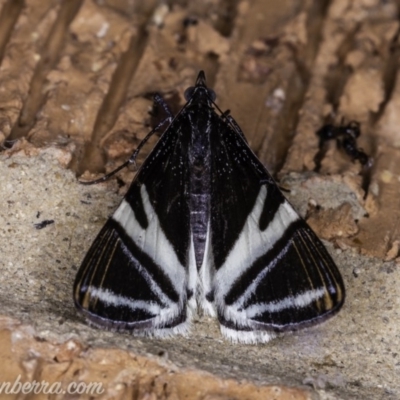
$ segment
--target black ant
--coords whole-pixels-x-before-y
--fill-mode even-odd
[[[371,163],[370,157],[361,149],[357,147],[356,139],[361,135],[360,124],[356,121],[351,121],[346,125],[342,124],[339,126],[335,126],[332,124],[327,124],[320,128],[316,133],[320,137],[319,148],[321,149],[326,141],[336,139],[338,147],[343,149],[353,160],[359,160],[363,166]]]
[[[361,185],[365,192],[365,197],[366,197],[370,180],[371,167],[373,163],[373,159],[366,154],[362,149],[357,147],[357,138],[361,135],[360,123],[356,121],[351,121],[347,124],[342,123],[338,126],[331,124],[327,124],[321,127],[316,133],[319,138],[319,150],[314,159],[315,165],[315,171],[319,171],[321,166],[321,162],[326,152],[325,142],[336,139],[337,145],[338,147],[343,149],[347,155],[351,157],[354,160],[358,160],[362,166],[362,171],[363,181]]]

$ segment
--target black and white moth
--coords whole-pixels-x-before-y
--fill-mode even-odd
[[[163,336],[188,333],[192,314],[197,310],[218,318],[223,335],[234,342],[253,343],[268,341],[280,332],[291,331],[319,323],[338,312],[344,302],[345,290],[341,275],[324,246],[284,197],[268,172],[250,149],[242,132],[228,112],[222,113],[214,102],[216,94],[206,86],[204,73],[200,71],[195,85],[185,91],[186,104],[175,118],[167,117],[169,125],[138,172],[121,204],[99,233],[83,261],[74,283],[74,301],[79,311],[95,326],[116,330],[126,330],[148,335]],[[126,164],[134,161],[137,150]]]

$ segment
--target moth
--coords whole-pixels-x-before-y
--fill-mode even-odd
[[[165,121],[170,123],[140,168],[119,207],[106,223],[91,246],[77,274],[73,290],[76,307],[90,323],[98,327],[163,337],[175,334],[187,335],[191,319],[196,311],[218,318],[222,335],[234,342],[251,343],[267,342],[281,332],[292,331],[319,323],[337,313],[343,304],[345,296],[344,284],[338,269],[322,243],[284,197],[271,176],[250,148],[241,129],[228,112],[222,112],[215,103],[216,94],[206,84],[205,75],[201,70],[194,85],[185,91],[186,104],[174,118],[171,113]],[[115,171],[134,161],[143,141],[129,160]],[[169,113],[167,106],[156,98]],[[159,125],[144,140],[158,130]]]

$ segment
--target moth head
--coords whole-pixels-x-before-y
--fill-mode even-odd
[[[204,71],[200,71],[196,80],[195,86],[189,87],[185,90],[184,95],[185,98],[188,102],[193,99],[196,94],[198,93],[201,97],[205,96],[212,102],[214,102],[216,98],[216,95],[214,91],[206,86],[206,80]]]

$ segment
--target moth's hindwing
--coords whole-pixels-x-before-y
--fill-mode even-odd
[[[171,333],[185,333],[187,329],[187,314],[189,267],[190,248],[189,219],[187,204],[184,200],[186,172],[173,164],[170,159],[182,144],[172,135],[167,130],[142,167],[121,204],[114,214],[107,222],[95,240],[80,267],[74,284],[74,299],[77,307],[89,321],[96,325],[118,330],[132,330],[150,334],[167,335]],[[174,194],[168,201],[168,193]]]
[[[211,223],[212,245],[216,270],[213,287],[214,297],[223,334],[232,340],[250,343],[267,341],[279,332],[294,330],[320,322],[337,312],[343,304],[345,292],[341,275],[326,249],[308,225],[301,219],[281,193],[277,186],[243,139],[236,131],[236,126],[227,126],[214,132],[214,141],[213,147],[218,156],[213,158],[213,181],[215,185],[211,197]]]

